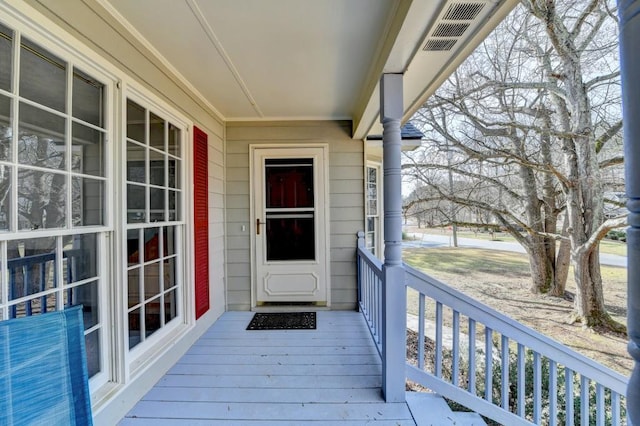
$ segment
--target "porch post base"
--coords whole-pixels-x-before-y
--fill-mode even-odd
[[[386,402],[405,402],[406,396],[406,390],[405,386],[406,378],[406,303],[405,272],[403,266],[394,266],[388,267],[384,265],[383,270],[384,282],[382,296],[386,307],[383,311],[383,340],[382,391]]]

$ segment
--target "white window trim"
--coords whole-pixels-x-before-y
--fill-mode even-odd
[[[193,189],[186,171],[192,168],[193,151],[191,142],[192,136],[192,123],[185,117],[154,94],[134,83],[124,80],[120,102],[120,117],[122,124],[120,131],[120,158],[124,159],[126,152],[126,104],[128,99],[137,103],[149,111],[177,126],[181,132],[181,158],[182,164],[180,175],[183,184],[181,202],[182,220],[174,222],[182,227],[181,244],[183,255],[177,257],[176,269],[180,272],[181,287],[179,291],[179,320],[166,325],[145,340],[145,344],[129,349],[128,338],[128,309],[127,290],[124,285],[127,281],[126,232],[129,228],[126,218],[126,191],[121,190],[119,200],[121,213],[117,219],[123,236],[119,242],[121,255],[120,260],[122,267],[118,269],[120,273],[121,292],[118,305],[122,326],[118,331],[121,335],[124,354],[124,381],[128,382],[157,360],[158,356],[170,346],[174,340],[195,325],[195,300],[194,287],[189,284],[193,282],[193,209],[191,201]],[[120,169],[117,173],[116,187],[124,188],[126,184],[126,168],[124,162],[120,160]],[[144,227],[154,227],[153,223]]]
[[[382,260],[384,259],[384,243],[383,239],[384,231],[383,208],[383,186],[382,163],[371,161],[366,161],[365,168],[365,213],[364,217],[365,223],[365,240],[366,242],[367,228],[367,221],[370,216],[368,213],[368,183],[368,169],[373,167],[376,171],[377,209],[377,221],[376,225],[374,246],[376,250],[375,256]]]
[[[23,36],[55,55],[65,60],[69,69],[77,68],[104,84],[104,91],[105,171],[104,224],[77,228],[59,229],[17,230],[17,218],[15,214],[11,219],[14,232],[2,232],[0,236],[3,241],[18,240],[26,238],[36,238],[75,235],[82,233],[100,233],[97,243],[105,255],[98,259],[99,281],[99,302],[100,322],[102,327],[100,356],[102,371],[90,379],[90,389],[92,394],[96,394],[113,380],[117,372],[111,359],[115,355],[116,339],[112,331],[115,318],[113,314],[109,284],[112,280],[111,268],[107,267],[108,259],[115,260],[109,242],[114,229],[113,217],[108,213],[114,210],[113,184],[114,176],[112,151],[109,147],[114,145],[116,130],[116,104],[115,100],[118,80],[111,67],[104,67],[105,61],[96,60],[95,55],[86,47],[77,47],[78,43],[61,31],[54,28],[44,28],[33,19],[39,15],[33,8],[21,3],[14,5],[0,3],[0,15],[4,24],[14,30],[14,49],[20,49],[18,38]],[[12,71],[16,76],[20,72],[19,61],[14,61]],[[16,106],[14,93],[0,92],[12,100]],[[67,140],[71,137],[69,130],[73,120],[67,120]],[[15,187],[12,192],[12,202],[16,202]],[[2,264],[6,270],[7,260],[3,255]],[[14,119],[14,133],[19,125]],[[70,223],[71,212],[68,212],[67,224]],[[26,100],[26,104],[42,105]],[[1,284],[6,288],[5,277]],[[68,79],[73,77],[68,73]],[[71,155],[71,150],[66,154]]]

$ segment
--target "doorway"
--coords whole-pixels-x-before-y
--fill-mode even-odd
[[[258,306],[274,303],[295,303],[306,302],[318,305],[328,305],[328,224],[326,171],[328,147],[323,145],[300,147],[252,147],[252,203],[253,305]]]

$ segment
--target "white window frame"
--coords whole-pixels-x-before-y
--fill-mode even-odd
[[[14,31],[13,46],[14,51],[12,69],[14,86],[20,72],[20,39],[25,37],[49,52],[65,61],[67,66],[67,99],[70,99],[73,75],[70,70],[77,69],[101,82],[104,86],[103,92],[104,146],[104,177],[93,177],[104,182],[103,211],[103,225],[72,227],[71,184],[71,176],[79,176],[75,172],[55,170],[67,177],[67,204],[68,208],[65,227],[54,229],[18,230],[18,219],[15,213],[11,215],[9,231],[0,231],[0,270],[7,271],[7,241],[51,237],[58,237],[56,243],[56,251],[62,253],[61,237],[83,234],[96,234],[97,245],[100,255],[97,259],[97,268],[99,323],[85,332],[85,334],[101,327],[100,340],[100,371],[90,379],[90,389],[93,394],[113,380],[115,373],[111,360],[114,355],[114,338],[111,326],[113,322],[111,297],[109,284],[112,280],[112,272],[109,264],[115,259],[112,255],[110,241],[114,229],[113,206],[113,171],[112,152],[116,133],[114,117],[117,79],[113,73],[88,57],[79,49],[72,48],[61,36],[41,27],[7,5],[0,4],[0,13],[2,24]],[[16,113],[21,99],[15,86],[10,93],[0,90],[0,94],[11,99],[13,111],[14,152],[10,163],[14,165],[11,196],[12,204],[17,205],[17,172],[19,165],[16,148],[18,124]],[[4,272],[0,276],[0,320],[7,319],[9,312],[6,304],[8,295],[8,274]],[[70,164],[72,152],[71,130],[74,120],[68,103],[65,113],[55,112],[66,119],[66,134],[65,139],[67,150],[66,164]],[[84,279],[46,292],[62,293],[67,289],[85,283]],[[59,277],[62,277],[62,259],[58,255],[55,265]],[[39,106],[37,102],[25,99],[24,104]],[[56,309],[62,308],[59,296]]]
[[[123,341],[126,382],[143,370],[145,366],[156,360],[156,356],[173,341],[174,337],[184,332],[185,328],[193,325],[194,298],[192,286],[188,284],[192,282],[187,266],[192,258],[192,252],[189,248],[193,246],[191,221],[192,217],[192,210],[187,200],[192,200],[191,183],[186,172],[191,166],[192,147],[189,143],[191,136],[191,123],[163,101],[134,83],[125,83],[121,103],[121,113],[122,127],[121,131],[120,178],[118,184],[121,196],[120,202],[123,207],[119,219],[121,224],[120,241],[122,253],[120,279],[122,293],[120,300],[122,326],[120,331]],[[181,188],[180,209],[181,215],[180,220],[173,221],[155,222],[135,223],[127,224],[126,161],[126,146],[127,100],[131,100],[147,110],[146,114],[152,113],[177,127],[181,132],[180,150],[181,167],[179,174],[182,183]],[[174,225],[178,230],[178,239],[177,250],[182,250],[181,255],[177,256],[176,273],[180,282],[178,290],[178,310],[176,318],[129,350],[128,317],[127,260],[127,230],[133,229],[161,227]]]
[[[382,241],[383,229],[383,223],[381,214],[383,201],[382,196],[382,167],[380,163],[371,161],[367,161],[365,167],[365,243],[367,248],[372,251],[376,257],[382,259],[384,254]],[[370,197],[369,188],[369,170],[374,168],[376,175],[376,212],[370,215],[369,206]],[[374,231],[370,231],[368,223],[371,218],[374,222]],[[369,234],[373,234],[373,238],[369,239]]]

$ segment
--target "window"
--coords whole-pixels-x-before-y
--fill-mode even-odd
[[[266,233],[266,261],[275,261],[316,260],[315,248],[316,246],[315,227],[316,216],[314,179],[314,158],[270,158],[265,160],[264,178]]]
[[[181,208],[182,192],[182,131],[175,125],[132,99],[128,99],[126,109],[127,138],[126,145],[126,205],[127,261],[128,333],[129,349],[135,348],[179,316],[178,302],[181,297],[181,274],[179,270],[182,254],[181,243],[184,227]]]
[[[108,87],[92,75],[20,33],[0,24],[0,258],[4,259],[0,281],[0,320],[38,314],[82,304],[89,374],[93,378],[105,370],[104,356],[108,339],[105,331],[106,311],[101,295],[107,281],[104,266],[109,254],[104,251],[108,220],[105,216],[106,187],[109,176],[106,165],[108,130],[105,124],[105,94]]]
[[[366,166],[366,218],[365,231],[366,247],[375,255],[380,257],[382,253],[380,253],[379,240],[380,230],[379,211],[380,207],[379,202],[379,166]]]

